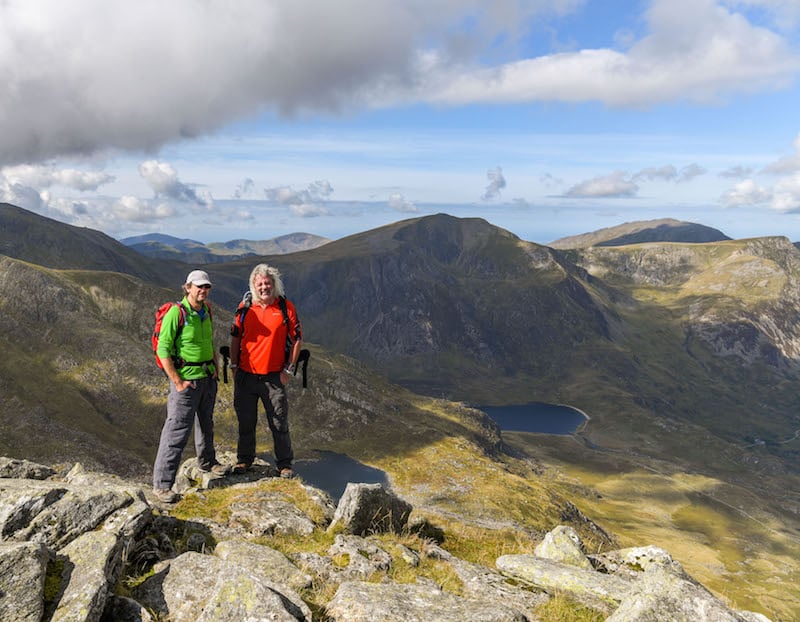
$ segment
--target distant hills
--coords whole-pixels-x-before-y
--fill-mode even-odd
[[[545,492],[532,508],[515,495],[514,474],[523,467],[542,476],[537,485],[573,490],[573,504],[584,512],[597,511],[607,528],[627,533],[647,524],[648,536],[674,537],[681,547],[719,545],[721,552],[688,547],[683,553],[717,581],[742,582],[728,592],[792,599],[787,610],[800,614],[800,592],[791,579],[800,569],[796,554],[800,506],[800,325],[800,252],[784,237],[732,240],[712,229],[703,233],[722,238],[698,242],[698,228],[676,221],[637,222],[587,235],[597,241],[558,248],[528,242],[481,219],[463,219],[442,214],[402,221],[303,250],[205,264],[212,276],[217,345],[227,343],[227,326],[255,261],[266,261],[281,269],[289,297],[297,306],[312,355],[308,390],[293,386],[292,425],[297,452],[339,451],[389,470],[393,482],[408,494],[441,499],[439,487],[458,495],[458,513],[470,506],[477,522],[496,525],[507,508],[521,524],[541,505],[554,515],[569,511]],[[46,461],[88,460],[117,472],[146,473],[153,456],[163,415],[166,383],[153,361],[148,338],[156,305],[175,296],[189,266],[181,261],[145,256],[101,233],[65,225],[9,205],[0,205],[0,454]],[[504,433],[469,404],[520,404],[534,401],[571,404],[592,418],[578,434],[562,441],[543,435]],[[455,493],[469,483],[463,475],[447,480],[448,460],[496,468],[497,489],[477,500]],[[229,385],[220,391],[218,429],[221,443],[236,443]],[[633,508],[613,505],[620,495],[637,493]],[[492,493],[502,497],[487,511],[483,506]]]
[[[165,285],[173,282],[184,269],[176,270],[174,266],[145,258],[104,233],[86,228],[61,223],[7,203],[0,203],[0,254],[50,268],[113,271],[129,274],[150,282]]]
[[[189,264],[208,264],[225,262],[250,257],[291,253],[316,248],[331,241],[326,238],[307,233],[293,233],[262,241],[240,239],[206,244],[190,239],[182,239],[166,235],[153,233],[139,236],[124,238],[121,242],[141,254],[153,258],[174,260]]]
[[[559,249],[582,248],[593,246],[619,246],[651,242],[700,243],[724,241],[732,239],[716,229],[699,224],[669,219],[632,222],[579,235],[562,238],[549,243],[548,246]]]

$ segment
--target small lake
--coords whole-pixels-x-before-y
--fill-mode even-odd
[[[318,451],[319,459],[301,459],[296,461],[293,467],[300,476],[308,483],[328,493],[336,503],[341,497],[348,482],[361,483],[379,483],[388,489],[388,479],[384,471],[368,466],[343,454],[327,451]]]
[[[499,424],[502,431],[515,431],[566,435],[574,433],[580,425],[587,421],[587,417],[581,412],[574,408],[568,406],[537,402],[527,404],[504,406],[477,406]]]

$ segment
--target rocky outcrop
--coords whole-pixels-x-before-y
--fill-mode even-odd
[[[544,540],[552,542],[546,546],[538,546],[536,555],[506,555],[497,559],[497,567],[504,575],[550,593],[565,593],[573,599],[610,615],[605,619],[611,622],[655,622],[664,620],[694,622],[765,622],[767,618],[761,614],[734,610],[685,573],[680,564],[672,559],[668,552],[653,546],[626,549],[589,557],[580,557],[569,542],[583,548],[572,528],[556,527]],[[552,541],[562,541],[562,546],[553,546]],[[570,553],[565,556],[562,547],[566,547]],[[594,569],[587,571],[587,564]]]
[[[113,622],[167,620],[172,622],[307,621],[323,619],[333,622],[402,621],[526,622],[539,619],[535,610],[557,592],[606,613],[611,621],[684,620],[716,622],[765,621],[762,615],[732,610],[686,574],[667,552],[652,546],[586,556],[578,534],[570,527],[556,526],[531,553],[500,556],[494,569],[460,559],[421,533],[415,542],[413,529],[425,522],[407,522],[413,507],[378,484],[349,484],[334,512],[327,494],[294,481],[275,480],[284,488],[265,486],[250,473],[205,483],[217,488],[227,486],[232,501],[220,518],[179,519],[149,499],[136,484],[74,466],[64,477],[45,467],[17,461],[10,469],[8,460],[0,459],[0,538],[0,618],[5,622]],[[284,553],[269,546],[269,537],[280,533],[301,538],[334,538],[327,551]],[[397,568],[415,569],[426,563],[443,565],[452,579],[441,583],[419,574],[414,582],[392,580]],[[206,490],[195,483],[184,491],[185,498],[202,503]],[[288,489],[306,493],[302,509],[293,502]],[[187,460],[181,472],[192,474],[193,464]]]

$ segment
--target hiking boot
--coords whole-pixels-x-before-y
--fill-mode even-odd
[[[199,466],[200,470],[204,472],[209,472],[213,474],[223,476],[227,475],[230,471],[230,467],[226,465],[219,463],[215,463],[209,467],[205,467]]]
[[[163,503],[170,504],[174,503],[180,500],[181,496],[170,489],[153,489],[153,494],[157,500]]]
[[[291,479],[295,477],[295,473],[292,468],[286,467],[287,468],[282,468],[280,471],[280,477],[283,478],[287,479]]]

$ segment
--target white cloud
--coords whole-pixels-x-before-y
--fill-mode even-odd
[[[203,206],[209,206],[212,202],[210,197],[202,197],[190,186],[180,181],[177,172],[170,164],[154,160],[149,160],[140,164],[139,169],[140,175],[152,189],[156,195],[176,200],[182,202],[188,202]]]
[[[292,204],[289,208],[292,215],[301,218],[311,218],[331,215],[330,214],[329,210],[324,206],[305,203],[299,204]]]
[[[285,3],[274,0],[187,0],[120,2],[101,0],[5,0],[0,3],[0,70],[4,87],[0,93],[0,137],[0,164],[37,161],[61,155],[90,153],[107,148],[151,152],[165,144],[205,135],[230,123],[268,110],[290,115],[324,111],[333,114],[378,98],[382,92],[402,92],[420,81],[417,59],[430,44],[451,62],[475,56],[504,38],[512,44],[533,14],[566,12],[582,4],[580,0],[543,1],[505,0],[489,4],[479,0],[309,0]],[[459,27],[467,21],[473,25],[468,32]]]
[[[795,154],[783,157],[776,161],[767,165],[763,172],[776,175],[791,174],[800,171],[800,134],[798,134],[794,141]]]
[[[643,169],[633,175],[632,179],[636,181],[641,180],[651,181],[656,180],[673,181],[678,178],[678,172],[675,166],[670,165],[659,167],[652,167]]]
[[[291,215],[302,218],[310,218],[330,215],[329,210],[323,205],[333,192],[333,186],[326,180],[318,180],[309,184],[306,189],[297,191],[289,186],[281,186],[264,189],[264,195],[268,200],[288,207]]]
[[[128,222],[151,223],[158,220],[172,218],[178,214],[174,207],[166,203],[159,203],[155,205],[148,201],[145,201],[137,197],[129,196],[123,196],[113,203],[111,209],[112,213],[115,217]]]
[[[760,186],[752,179],[748,179],[736,184],[733,188],[725,193],[721,199],[722,204],[727,207],[739,207],[761,205],[768,203],[772,199],[772,194],[767,188]]]
[[[541,15],[560,15],[580,9],[584,0],[505,0],[489,3],[482,0],[311,0],[296,3],[261,0],[189,0],[118,2],[103,0],[5,0],[0,3],[0,70],[4,87],[0,92],[0,165],[42,161],[59,156],[117,149],[152,153],[164,145],[209,134],[233,122],[269,112],[295,116],[311,113],[339,114],[372,105],[389,106],[418,102],[465,104],[481,102],[598,101],[617,106],[642,106],[673,101],[711,102],[727,95],[784,87],[799,74],[800,62],[779,32],[751,24],[735,9],[759,7],[781,16],[798,16],[792,1],[653,0],[647,13],[648,34],[622,51],[610,48],[588,49],[512,60],[532,25],[541,23]]]
[[[677,179],[677,183],[688,182],[695,178],[703,175],[707,173],[706,169],[698,164],[694,163],[682,168]]]
[[[233,198],[239,199],[254,195],[255,189],[255,182],[250,178],[245,178],[239,186],[238,185],[235,191],[234,190]]]
[[[520,60],[501,66],[454,73],[452,67],[442,66],[433,80],[441,85],[430,98],[443,103],[559,101],[568,102],[600,101],[612,106],[639,107],[674,101],[711,103],[733,94],[788,87],[800,71],[800,60],[783,37],[772,31],[749,23],[743,15],[726,10],[714,0],[653,0],[646,16],[650,33],[624,52],[611,49],[587,49]],[[433,91],[433,81],[425,85]]]
[[[0,170],[0,179],[4,179],[11,183],[26,185],[41,190],[58,185],[80,191],[95,191],[101,186],[113,182],[116,177],[101,171],[82,171],[71,168],[58,169],[53,165],[22,165],[5,167]]]
[[[319,180],[309,184],[306,189],[297,191],[289,186],[281,186],[264,189],[264,193],[267,199],[283,205],[287,205],[291,206],[295,205],[310,204],[324,200],[330,197],[333,192],[333,188],[329,182],[324,180]]]
[[[4,202],[12,204],[34,212],[42,212],[46,206],[46,202],[42,197],[39,191],[29,186],[19,183],[10,182],[0,179],[0,202]]]
[[[506,182],[501,169],[499,166],[488,170],[486,175],[490,182],[481,198],[485,201],[489,201],[498,197],[499,197],[501,190],[507,186]]]
[[[786,178],[780,181],[775,187],[773,193],[772,208],[779,211],[795,213],[800,212],[800,173],[797,173],[792,176]]]
[[[393,193],[389,196],[388,203],[390,208],[396,211],[404,213],[417,213],[420,211],[413,202],[406,200],[402,193]]]
[[[628,197],[635,196],[639,189],[639,187],[633,180],[628,178],[623,172],[618,171],[606,176],[601,176],[576,184],[565,193],[566,197],[581,198],[601,197],[605,198]]]
[[[751,167],[738,166],[734,166],[721,172],[719,177],[730,178],[742,178],[747,177],[752,174],[753,170]]]
[[[723,0],[723,4],[731,7],[735,9],[759,8],[769,15],[775,27],[782,30],[789,30],[797,26],[800,22],[800,4],[795,0]]]

